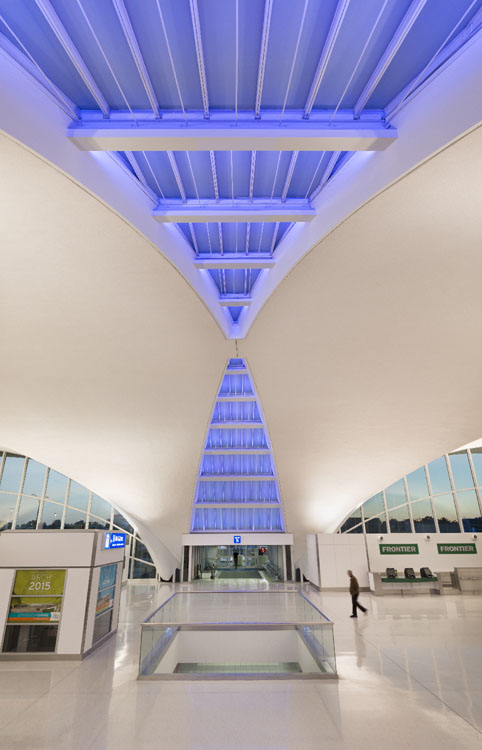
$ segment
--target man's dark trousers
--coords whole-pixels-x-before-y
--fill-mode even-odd
[[[358,598],[359,594],[357,592],[356,594],[352,594],[352,616],[357,616],[357,608],[361,609],[364,613],[368,610],[359,603],[358,602]]]

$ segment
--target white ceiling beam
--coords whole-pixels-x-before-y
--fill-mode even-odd
[[[310,197],[311,200],[314,200],[321,191],[329,179],[336,163],[340,155],[340,152],[334,152],[331,156],[325,169],[323,172],[320,182],[313,192]]]
[[[26,71],[42,88],[53,101],[74,120],[79,120],[78,107],[51,81],[38,64],[34,61],[33,57],[29,58],[26,53],[22,51],[14,44],[2,33],[0,33],[0,50],[3,50],[15,63]]]
[[[148,72],[133,28],[126,8],[123,0],[112,0],[119,20],[138,72],[155,117],[159,117],[159,104]]]
[[[357,121],[328,124],[311,120],[285,121],[281,124],[262,121],[239,121],[236,126],[234,121],[193,121],[188,124],[163,120],[138,121],[90,120],[83,117],[83,122],[69,127],[66,134],[80,150],[95,151],[254,151],[384,151],[397,137],[397,131],[380,123]]]
[[[330,60],[332,55],[333,50],[341,29],[344,18],[350,2],[350,0],[339,0],[318,64],[310,89],[305,105],[304,117],[309,117]]]
[[[216,269],[220,268],[231,269],[245,269],[249,268],[256,269],[268,269],[273,267],[276,262],[272,256],[257,254],[250,256],[243,255],[238,253],[225,253],[222,255],[211,255],[198,257],[194,262],[194,266],[199,269]]]
[[[256,118],[260,117],[261,104],[264,79],[266,63],[270,28],[273,3],[273,0],[265,0],[264,17],[259,59],[256,96],[255,105],[255,114]]]
[[[161,201],[153,212],[153,217],[158,221],[164,223],[212,223],[223,222],[227,223],[252,222],[256,223],[265,222],[304,222],[311,221],[315,216],[315,211],[309,203],[295,199],[289,199],[284,202],[279,201],[251,202],[246,200],[233,202],[229,199],[222,199],[218,202],[213,200],[204,200],[200,203],[193,199],[189,199],[184,203],[172,200],[167,204]]]
[[[231,295],[223,295],[219,300],[220,305],[224,307],[238,307],[242,306],[243,307],[251,305],[251,297],[244,295],[239,295],[233,294]]]
[[[386,71],[393,60],[403,42],[419,16],[425,5],[428,0],[413,0],[411,4],[389,43],[389,44],[359,97],[354,108],[355,117],[359,116]]]
[[[282,190],[281,199],[282,202],[286,202],[287,196],[292,179],[299,153],[298,151],[294,151],[292,154],[287,174],[284,185]]]
[[[187,202],[186,201],[186,194],[182,180],[175,157],[172,151],[168,151],[167,154],[170,163],[183,203]]]
[[[203,104],[205,118],[209,118],[210,114],[209,109],[209,101],[205,68],[203,50],[202,39],[197,0],[190,0],[190,7],[192,24],[196,50],[197,61]]]
[[[137,178],[155,201],[156,202],[158,201],[158,197],[150,187],[145,177],[138,161],[134,153],[126,150],[125,155],[135,174]]]
[[[254,190],[255,168],[256,164],[256,156],[257,152],[252,150],[251,155],[250,175],[249,190],[249,198],[251,201],[253,200]]]
[[[66,53],[105,117],[109,117],[110,113],[110,108],[105,98],[76,47],[49,0],[35,0],[36,4]]]
[[[457,55],[472,36],[479,31],[482,24],[482,7],[472,18],[465,28],[443,47],[440,50],[428,63],[423,70],[416,75],[391,101],[385,108],[387,120],[391,119],[399,110],[403,106],[426,85],[435,73],[440,74],[446,66],[452,64],[455,60]]]

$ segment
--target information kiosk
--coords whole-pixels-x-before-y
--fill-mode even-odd
[[[1,658],[82,658],[116,632],[124,561],[125,534],[118,532],[47,530],[29,531],[5,531],[0,536],[0,592]]]

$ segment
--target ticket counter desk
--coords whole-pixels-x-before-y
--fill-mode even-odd
[[[0,533],[0,610],[1,644],[0,659],[33,658],[81,659],[116,632],[124,561],[123,535],[111,532],[38,530],[40,531],[9,531]]]

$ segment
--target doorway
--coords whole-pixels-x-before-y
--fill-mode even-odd
[[[193,547],[193,555],[194,567],[193,578],[242,579],[263,579],[271,581],[284,581],[283,547],[279,545],[264,546],[260,545],[245,545],[237,544],[232,545]]]

